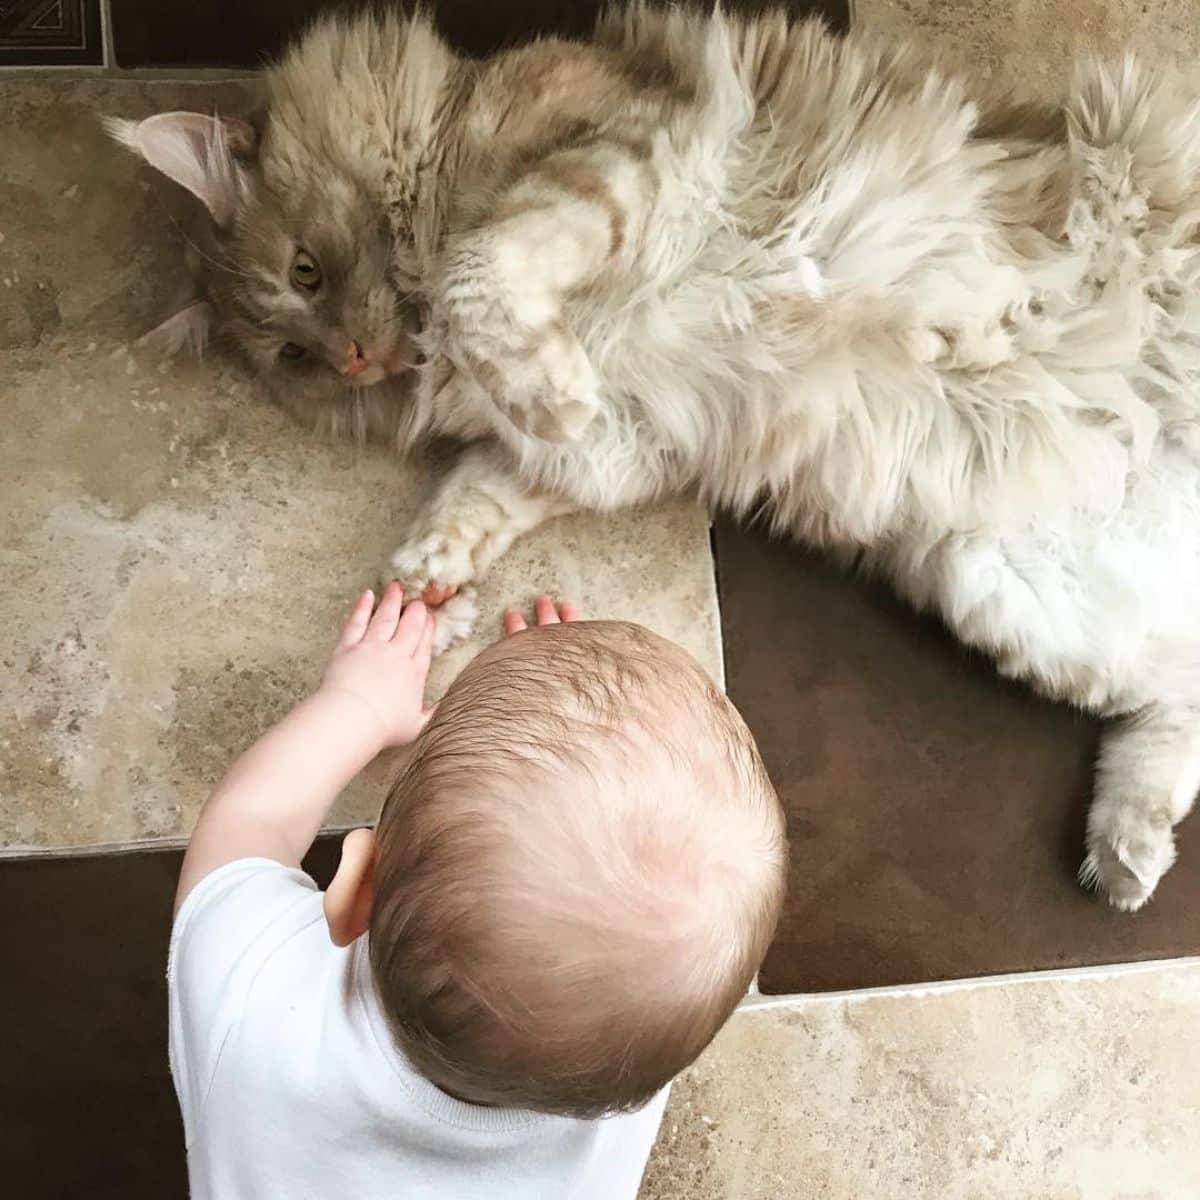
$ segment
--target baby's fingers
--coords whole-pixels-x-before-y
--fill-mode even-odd
[[[580,620],[579,612],[576,605],[568,601],[558,605],[548,594],[537,597],[534,607],[535,625],[542,626]],[[523,613],[516,609],[508,609],[504,615],[504,631],[507,636],[526,630],[528,626]]]
[[[388,641],[395,635],[403,602],[403,590],[398,582],[393,581],[387,584],[384,590],[378,607],[364,636],[364,640],[375,641]]]
[[[368,627],[374,603],[374,593],[368,589],[361,594],[354,604],[343,628],[339,641],[339,647],[348,647],[356,645],[361,641]]]
[[[433,612],[425,609],[425,622],[413,653],[413,659],[419,664],[423,663],[427,668],[431,661],[434,647],[436,632],[436,618]]]
[[[416,651],[429,623],[430,612],[425,603],[419,600],[413,600],[406,606],[400,618],[392,641],[411,655]]]
[[[560,623],[560,616],[553,599],[547,595],[541,595],[535,602],[535,616],[537,625],[542,626],[550,624]]]

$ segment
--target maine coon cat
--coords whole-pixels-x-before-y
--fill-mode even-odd
[[[431,435],[469,443],[387,570],[437,601],[470,583],[521,534],[556,513],[636,504],[685,489],[744,515],[765,507],[777,527],[887,576],[916,607],[937,609],[958,636],[1046,694],[1115,718],[1103,742],[1081,876],[1124,910],[1142,906],[1175,857],[1172,829],[1190,809],[1200,778],[1200,91],[1133,64],[1082,66],[1057,110],[981,105],[902,48],[771,15],[745,20],[636,7],[603,17],[590,45],[544,41],[480,63],[457,58],[420,15],[319,23],[267,76],[267,104],[258,125],[184,112],[111,125],[121,140],[204,202],[208,231],[194,256],[196,298],[159,331],[169,343],[219,334],[236,344],[295,412],[320,425],[386,438],[404,452]]]

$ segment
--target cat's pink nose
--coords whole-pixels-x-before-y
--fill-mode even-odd
[[[354,378],[368,368],[369,364],[363,353],[361,345],[354,339],[347,350],[346,355],[340,368],[341,373],[350,378]]]

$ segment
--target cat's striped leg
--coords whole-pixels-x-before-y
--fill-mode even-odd
[[[648,168],[649,144],[602,141],[552,154],[534,165],[503,195],[490,219],[481,226],[455,235],[448,240],[438,301],[446,332],[446,352],[460,368],[475,378],[505,415],[523,432],[548,441],[577,440],[598,410],[597,379],[581,343],[563,321],[563,302],[576,290],[628,262],[639,225],[654,198],[657,176]]]

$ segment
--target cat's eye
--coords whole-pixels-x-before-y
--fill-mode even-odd
[[[279,352],[280,357],[287,360],[296,361],[303,358],[306,354],[307,350],[304,346],[290,341],[283,344]]]
[[[299,251],[294,258],[290,274],[290,278],[293,285],[304,290],[315,292],[320,286],[322,279],[321,270],[315,259],[305,251]]]

